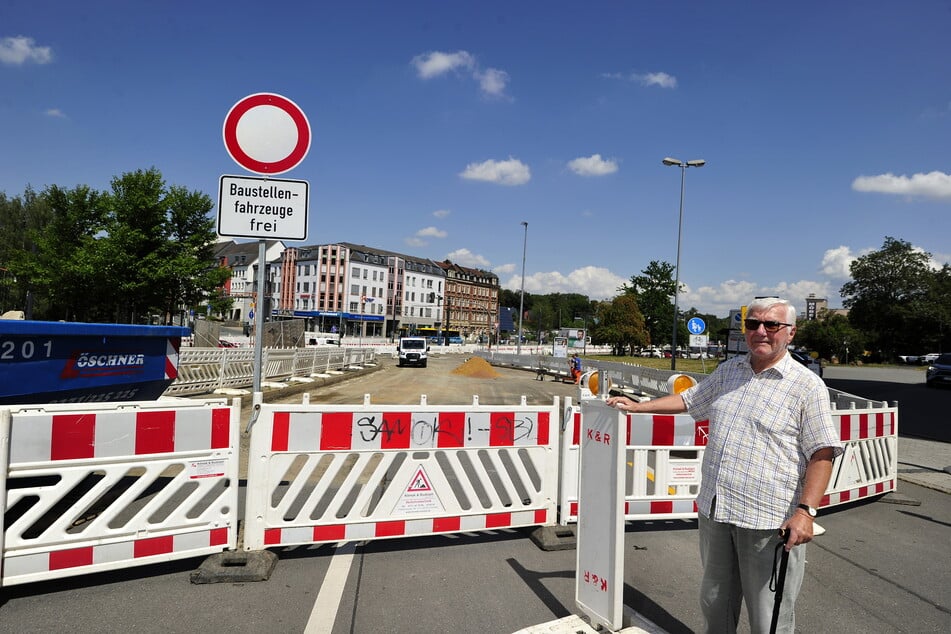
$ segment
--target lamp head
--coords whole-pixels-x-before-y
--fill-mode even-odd
[[[686,162],[686,165],[690,167],[701,167],[705,165],[705,160],[699,159],[697,160],[691,160]]]
[[[680,166],[682,162],[678,159],[669,157],[665,157],[662,161],[664,165],[673,166]]]

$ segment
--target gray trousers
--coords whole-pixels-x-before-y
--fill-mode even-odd
[[[739,621],[742,602],[745,600],[750,620],[750,630],[755,634],[769,632],[772,616],[775,595],[768,587],[773,568],[775,548],[779,541],[776,530],[758,530],[739,528],[730,524],[716,522],[700,514],[698,518],[699,526],[699,544],[703,574],[700,591],[700,605],[706,621],[705,633],[714,634],[735,633]],[[776,631],[792,634],[795,628],[794,606],[803,580],[805,557],[805,545],[799,545],[790,551],[781,607]]]

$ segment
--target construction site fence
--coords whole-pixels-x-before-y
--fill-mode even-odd
[[[240,400],[166,398],[149,402],[0,407],[0,522],[0,587],[236,550],[254,550],[295,545],[562,525],[578,521],[581,408],[569,399],[538,405],[482,405],[475,396],[470,404],[429,406],[424,395],[418,405],[376,405],[367,394],[359,405],[297,405],[260,405],[248,429],[249,455],[243,518],[238,517]],[[626,431],[625,520],[694,518],[708,424],[685,416],[630,415],[618,411]],[[828,507],[894,491],[897,477],[897,407],[840,394],[831,402],[846,452],[837,459],[821,506]]]
[[[0,552],[2,556],[0,587],[208,555],[237,547],[238,523],[238,440],[240,401],[165,399],[156,401],[93,404],[10,406],[0,410]]]
[[[205,348],[183,347],[179,350],[178,376],[164,393],[170,396],[180,396],[209,394],[223,390],[243,389],[252,386],[254,377],[254,350],[250,348]],[[324,346],[316,348],[267,348],[263,349],[262,382],[280,382],[296,377],[308,377],[327,376],[331,373],[338,373],[374,362],[376,355],[372,348],[353,348],[333,346]]]

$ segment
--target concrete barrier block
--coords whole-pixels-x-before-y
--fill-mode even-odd
[[[206,558],[199,568],[190,574],[190,581],[194,584],[251,582],[267,581],[276,565],[278,558],[276,554],[267,550],[246,552],[242,551],[232,551],[217,553]]]

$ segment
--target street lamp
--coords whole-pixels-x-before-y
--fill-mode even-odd
[[[671,350],[671,370],[676,371],[677,343],[678,317],[679,278],[680,272],[680,258],[683,215],[685,180],[685,172],[688,167],[701,167],[705,165],[705,161],[701,159],[683,162],[678,159],[667,157],[662,160],[664,165],[680,167],[682,171],[678,229],[676,264],[674,306],[672,339]]]
[[[517,349],[516,353],[520,356],[521,348],[523,323],[524,305],[524,292],[525,270],[525,263],[527,244],[527,230],[528,224],[525,220],[520,223],[524,227],[523,250],[520,298],[519,325],[518,332]]]

